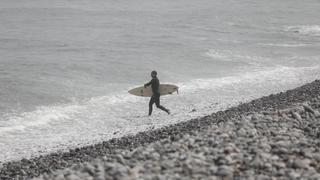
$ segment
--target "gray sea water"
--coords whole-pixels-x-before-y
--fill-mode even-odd
[[[151,128],[155,128],[209,114],[259,97],[293,88],[320,78],[320,0],[314,0],[196,0],[31,0],[0,0],[0,162],[33,156],[93,143]],[[148,98],[137,97],[127,94],[128,90],[150,80],[150,70],[157,70],[162,83],[177,84],[180,88],[180,95],[164,96],[161,100],[163,105],[169,108],[173,112],[169,116],[155,108],[154,116],[148,117]]]

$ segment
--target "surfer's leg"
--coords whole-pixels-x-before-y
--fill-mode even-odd
[[[156,107],[168,113],[169,115],[170,113],[170,111],[164,107],[160,105],[160,96],[156,96],[158,97],[155,97],[155,101]]]
[[[152,96],[149,102],[149,116],[152,114],[154,101],[154,96]]]

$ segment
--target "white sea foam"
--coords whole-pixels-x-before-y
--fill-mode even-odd
[[[132,103],[138,100],[133,96],[129,96],[124,92],[116,94],[98,97],[94,97],[88,100],[76,101],[68,104],[64,104],[48,106],[44,106],[38,107],[35,111],[20,113],[22,114],[16,114],[6,115],[7,118],[3,120],[2,124],[0,127],[0,133],[4,133],[10,131],[22,131],[27,129],[31,127],[43,127],[48,124],[53,122],[56,123],[60,120],[62,124],[64,120],[65,121],[69,121],[75,119],[79,119],[76,117],[83,113],[101,106],[111,106],[123,103]]]
[[[251,65],[259,66],[261,62],[269,61],[270,60],[266,57],[256,56],[251,56],[246,54],[242,54],[238,52],[234,52],[230,50],[223,50],[215,49],[211,49],[206,52],[205,51],[205,55],[216,60],[223,61],[236,62],[240,62],[245,63]]]
[[[42,127],[49,123],[53,121],[63,120],[67,120],[73,118],[73,115],[83,109],[81,106],[73,104],[74,105],[70,105],[50,106],[38,107],[37,110],[29,112],[25,112],[18,115],[14,114],[10,115],[12,116],[7,116],[7,119],[3,120],[2,124],[4,125],[0,128],[0,133],[4,133],[10,131],[21,131],[25,130],[30,127],[38,126],[42,126]]]
[[[260,43],[258,44],[262,46],[266,46],[281,47],[303,47],[307,46],[307,44],[297,43]]]
[[[320,25],[299,25],[297,26],[289,26],[284,28],[286,32],[287,31],[289,32],[298,33],[303,35],[316,36],[320,36]]]
[[[180,83],[181,90],[189,92],[195,92],[201,89],[217,89],[222,88],[229,85],[236,86],[243,84],[250,83],[255,84],[260,83],[264,83],[266,84],[272,82],[283,83],[287,82],[291,80],[297,80],[302,73],[309,71],[313,71],[319,69],[319,66],[311,67],[296,67],[279,66],[275,67],[267,68],[264,70],[260,70],[244,73],[240,75],[236,76],[231,76],[219,78],[209,79],[195,79],[187,83]]]

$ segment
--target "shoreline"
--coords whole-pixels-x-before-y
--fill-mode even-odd
[[[205,130],[212,125],[217,125],[224,122],[227,122],[245,113],[266,111],[269,109],[283,109],[297,103],[301,103],[305,101],[309,101],[320,96],[320,81],[317,80],[300,87],[280,93],[262,97],[258,99],[228,109],[224,111],[219,111],[210,115],[175,124],[152,130],[141,132],[134,135],[125,136],[117,139],[113,139],[93,145],[72,149],[68,152],[58,153],[53,153],[43,156],[36,157],[31,159],[25,159],[4,163],[0,169],[0,179],[22,179],[36,177],[42,174],[51,173],[56,170],[67,168],[81,162],[88,162],[97,158],[101,158],[119,153],[120,151],[129,150],[168,138],[171,140],[176,141],[180,139],[183,135]]]

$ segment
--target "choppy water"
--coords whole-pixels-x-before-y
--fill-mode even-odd
[[[320,78],[320,0],[272,0],[266,1],[244,0],[198,0],[134,0],[130,1],[98,0],[32,0],[0,0],[0,161],[4,161],[92,143],[154,127],[184,121],[235,105],[255,98],[289,89]],[[156,109],[152,117],[147,117],[148,99],[131,96],[127,92],[130,88],[141,85],[149,80],[149,72],[154,69],[158,71],[161,82],[177,84],[180,88],[180,95],[164,96],[161,102],[173,112],[170,116]]]

